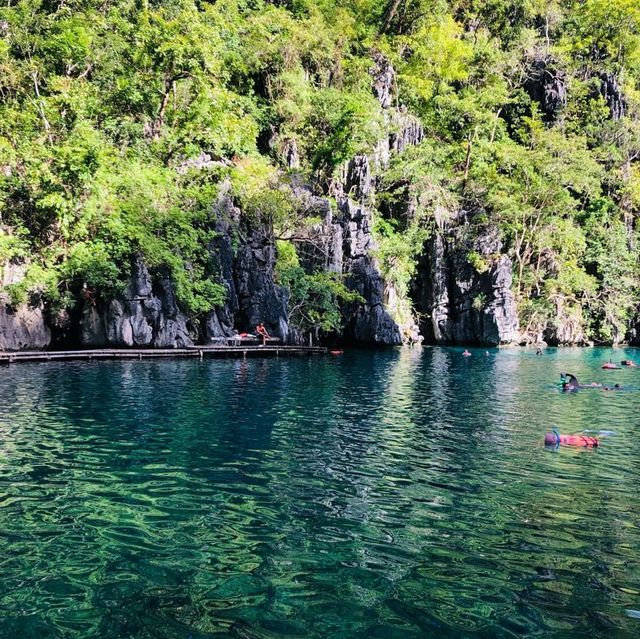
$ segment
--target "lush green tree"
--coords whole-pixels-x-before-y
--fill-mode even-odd
[[[349,299],[342,282],[290,254],[294,243],[309,241],[309,230],[317,221],[298,206],[289,186],[304,179],[323,192],[349,157],[374,151],[379,140],[403,118],[416,117],[424,129],[424,142],[397,155],[376,179],[376,259],[389,284],[404,298],[424,240],[432,228],[463,207],[469,213],[470,229],[496,226],[515,265],[514,284],[524,325],[542,325],[561,304],[579,316],[593,337],[618,340],[636,307],[639,283],[637,218],[640,205],[640,8],[636,0],[488,0],[271,0],[166,0],[122,2],[10,0],[0,8],[0,261],[24,261],[26,277],[9,291],[15,303],[36,291],[54,306],[73,305],[82,286],[89,286],[106,299],[122,288],[137,255],[158,272],[171,273],[182,306],[197,316],[223,301],[223,292],[207,251],[215,226],[212,210],[222,184],[247,215],[282,241],[278,278],[292,291],[292,314],[304,328],[338,329],[338,308]],[[370,69],[377,52],[393,62],[396,102],[411,113],[385,112],[372,95]],[[542,102],[549,91],[563,92],[553,114]],[[469,261],[478,269],[487,268],[486,259],[470,252]]]

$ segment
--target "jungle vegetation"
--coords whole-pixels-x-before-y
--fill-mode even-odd
[[[300,310],[310,290],[324,303],[345,295],[336,279],[302,269],[286,240],[286,228],[301,221],[282,184],[287,172],[286,156],[294,143],[299,160],[295,172],[322,192],[346,159],[373,149],[385,125],[382,110],[371,90],[372,55],[381,52],[397,71],[394,101],[421,120],[425,141],[395,157],[382,179],[378,205],[411,194],[419,208],[407,232],[406,221],[386,218],[377,224],[381,268],[406,293],[416,257],[438,211],[468,210],[471,227],[495,224],[514,265],[514,288],[523,327],[534,328],[559,315],[578,317],[590,338],[620,340],[638,305],[639,270],[637,217],[640,205],[640,4],[635,0],[124,0],[6,0],[0,9],[0,263],[26,261],[26,278],[6,288],[14,304],[37,292],[53,310],[71,305],[84,285],[106,299],[123,288],[133,256],[141,254],[149,267],[170,271],[182,306],[196,317],[224,301],[224,291],[206,253],[213,231],[213,205],[221,184],[231,182],[235,199],[247,214],[261,216],[273,225],[283,259],[279,272]],[[470,253],[469,260],[477,270],[487,269],[486,258]],[[329,326],[339,321],[329,306],[319,311]]]

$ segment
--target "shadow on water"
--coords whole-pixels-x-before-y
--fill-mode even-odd
[[[0,383],[0,529],[4,543],[0,589],[0,636],[134,638],[427,637],[637,637],[640,630],[638,439],[640,370],[601,371],[603,361],[637,357],[632,350],[550,349],[540,357],[526,350],[478,351],[463,359],[460,349],[418,348],[384,352],[347,352],[343,357],[316,359],[25,364],[7,369]],[[605,429],[616,431],[598,450],[544,449],[542,437],[554,425],[563,433]],[[560,393],[556,382],[566,369],[582,380],[624,384],[627,392],[587,391]]]

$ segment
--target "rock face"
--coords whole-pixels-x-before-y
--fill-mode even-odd
[[[632,322],[630,327],[627,333],[626,338],[628,342],[631,346],[640,346],[640,311]]]
[[[341,181],[335,192],[338,210],[334,223],[334,236],[342,239],[341,247],[334,244],[334,250],[340,251],[340,256],[333,256],[333,263],[341,262],[346,286],[363,297],[364,303],[348,305],[343,311],[345,322],[344,339],[354,342],[381,345],[393,345],[402,343],[400,329],[386,310],[385,284],[372,255],[375,245],[372,233],[372,211],[366,204],[373,194],[374,187],[370,169],[369,160],[366,156],[357,156],[345,165]]]
[[[600,92],[610,110],[611,116],[614,120],[619,120],[625,115],[626,109],[626,102],[622,93],[618,80],[614,74],[610,73],[604,73],[600,75]]]
[[[373,81],[373,93],[380,103],[382,108],[386,109],[392,106],[393,96],[393,90],[395,82],[395,71],[389,61],[381,53],[375,53],[373,57],[374,64],[370,71]]]
[[[80,341],[83,346],[92,347],[131,347],[182,348],[193,344],[193,334],[187,316],[179,309],[172,283],[166,274],[153,279],[142,260],[138,258],[133,265],[133,272],[124,295],[105,304],[85,302],[80,323]]]
[[[9,304],[0,302],[0,350],[9,350],[42,349],[47,347],[51,340],[51,331],[45,322],[42,305],[38,300],[31,304],[23,304],[13,309]]]
[[[425,136],[421,125],[402,108],[392,109],[395,72],[384,56],[376,53],[371,71],[373,79],[373,91],[385,112],[389,133],[380,140],[371,156],[358,155],[343,165],[340,178],[332,184],[329,193],[337,202],[337,213],[333,213],[327,199],[323,205],[320,198],[316,198],[308,205],[321,213],[324,220],[320,233],[326,269],[344,275],[346,286],[360,295],[365,302],[350,304],[343,308],[344,328],[343,338],[347,341],[371,345],[396,345],[402,343],[402,332],[388,311],[390,299],[395,292],[384,280],[373,257],[376,247],[372,229],[373,215],[373,199],[377,186],[377,179],[374,174],[387,166],[391,156],[421,142]]]
[[[543,333],[543,339],[549,346],[574,345],[589,345],[584,332],[584,319],[579,311],[575,311],[571,312],[563,307],[562,302],[556,303],[556,310],[554,319],[549,321]]]
[[[12,350],[39,349],[45,348],[51,343],[51,331],[47,325],[45,319],[43,305],[39,297],[34,295],[28,303],[13,307],[5,296],[0,295],[0,350]],[[0,287],[18,283],[25,277],[26,265],[22,264],[6,263],[0,271]]]
[[[228,293],[225,304],[210,314],[206,321],[205,330],[206,341],[218,336],[235,334],[236,330],[254,332],[257,324],[262,321],[270,335],[289,342],[288,303],[288,291],[275,283],[276,250],[273,237],[268,227],[261,223],[248,220],[234,204],[226,186],[222,191],[216,206],[218,235],[211,247],[215,270],[221,274],[221,279]],[[235,251],[232,243],[235,236],[239,241]]]
[[[530,64],[528,79],[525,83],[525,88],[533,100],[538,102],[547,119],[552,121],[556,119],[567,103],[567,87],[565,74],[560,70],[556,68],[552,60],[541,58],[535,58]]]
[[[464,225],[440,227],[427,242],[412,288],[416,309],[423,319],[420,327],[428,342],[439,344],[456,343],[487,345],[494,346],[518,341],[518,324],[515,301],[510,288],[512,281],[512,263],[505,255],[493,260],[500,252],[501,246],[496,234],[489,228],[474,240],[472,250],[486,261],[487,269],[480,273],[469,263],[467,243],[462,236],[466,233]]]

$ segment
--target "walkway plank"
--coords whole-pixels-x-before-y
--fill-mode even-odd
[[[61,351],[0,351],[0,363],[36,362],[41,361],[125,359],[150,359],[183,357],[198,358],[235,357],[239,358],[269,356],[300,356],[321,355],[326,354],[327,349],[322,347],[272,346],[212,346],[204,345],[178,349],[104,349]]]

